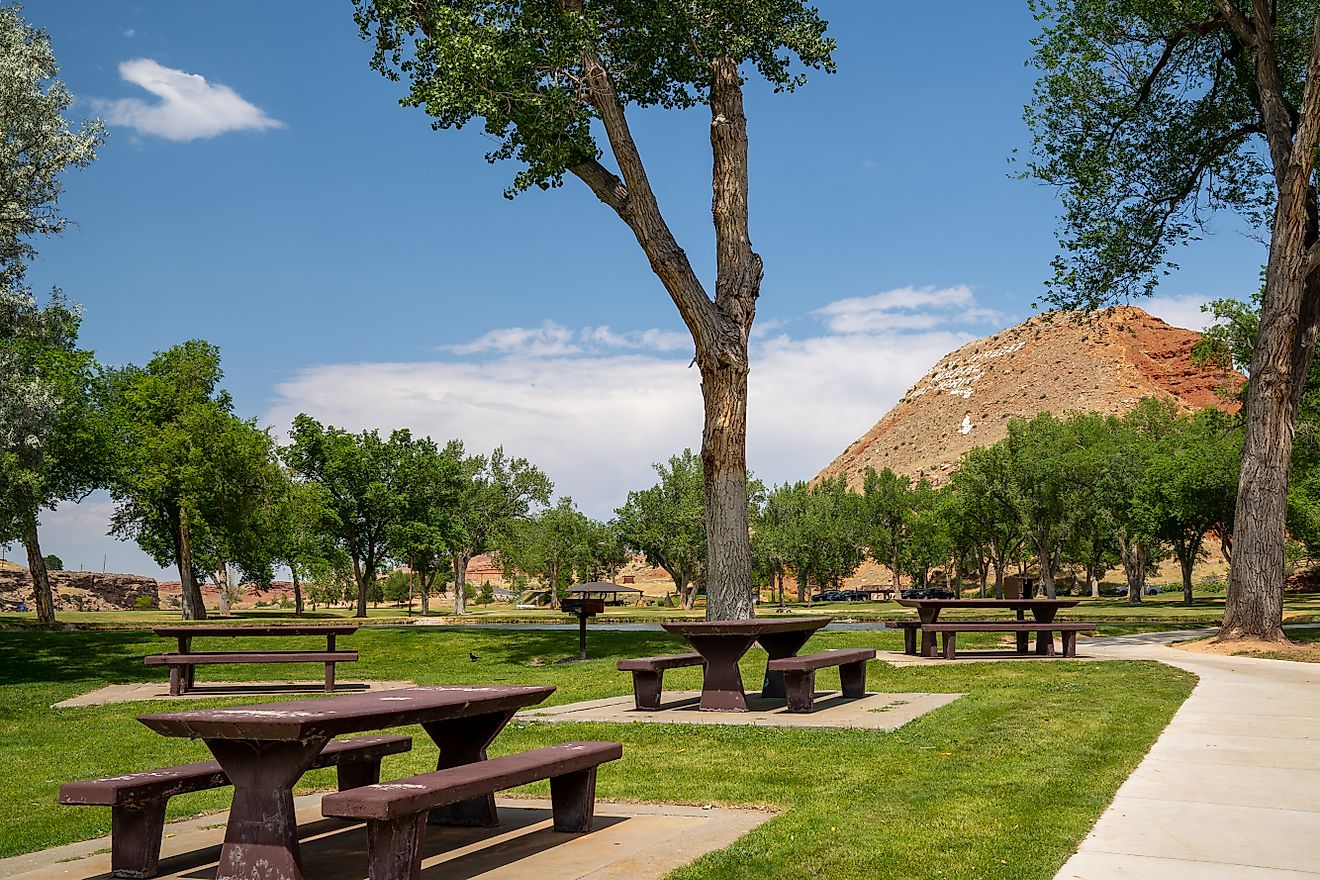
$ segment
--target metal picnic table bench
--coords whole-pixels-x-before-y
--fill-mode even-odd
[[[158,635],[177,639],[178,652],[146,656],[143,663],[150,666],[165,665],[170,667],[170,695],[182,695],[194,687],[196,665],[259,663],[323,663],[325,668],[324,689],[328,694],[334,691],[335,663],[358,661],[358,651],[335,649],[336,636],[351,635],[359,628],[355,625],[267,625],[263,626],[225,625],[182,625],[157,627],[153,631]],[[192,651],[193,638],[227,638],[277,636],[325,636],[326,650],[266,650]]]

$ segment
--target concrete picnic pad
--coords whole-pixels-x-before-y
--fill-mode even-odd
[[[1070,859],[1057,874],[1056,880],[1157,877],[1168,880],[1320,880],[1320,690],[1320,664],[1194,653],[1165,646],[1165,642],[1208,636],[1211,630],[1093,639],[1087,643],[1092,654],[1109,659],[1153,659],[1198,674],[1200,682]]]
[[[172,696],[169,692],[169,681],[109,685],[87,693],[53,704],[51,708],[71,708],[153,700],[187,700],[226,697],[261,697],[288,694],[301,694],[314,695],[323,693],[324,681],[310,681],[278,682],[255,681],[247,682],[206,682],[195,685],[183,694]],[[383,681],[347,682],[342,681],[335,684],[335,694],[381,691],[415,686],[411,681]]]
[[[763,698],[754,694],[747,695],[749,712],[700,711],[701,691],[664,691],[660,710],[636,710],[633,695],[613,697],[534,709],[518,713],[518,720],[553,722],[631,722],[706,725],[747,725],[767,727],[872,729],[890,731],[961,697],[960,693],[873,693],[859,699],[845,699],[837,692],[817,692],[814,711],[810,713],[789,713],[783,698]]]
[[[597,802],[595,830],[586,835],[553,832],[549,800],[499,798],[501,826],[494,829],[429,826],[421,877],[437,880],[512,880],[531,877],[544,880],[646,880],[659,878],[706,853],[726,847],[775,815],[764,811],[688,806]],[[334,880],[364,880],[367,870],[365,825],[320,817],[319,794],[296,798],[304,876]],[[166,825],[159,880],[205,880],[214,876],[227,815],[222,812]],[[15,880],[83,880],[106,875],[110,869],[109,838],[100,838],[0,861],[0,875]]]

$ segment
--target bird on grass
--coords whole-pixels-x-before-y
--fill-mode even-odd
[[[468,652],[468,654],[470,661],[475,662],[479,660],[479,656],[472,652]]]

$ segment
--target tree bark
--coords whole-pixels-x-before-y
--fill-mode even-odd
[[[462,615],[466,613],[465,602],[466,571],[470,560],[470,555],[466,553],[456,553],[453,558],[455,606],[454,611],[455,615]]]
[[[1252,358],[1244,423],[1244,445],[1235,519],[1236,527],[1224,621],[1215,642],[1242,639],[1288,642],[1282,631],[1286,498],[1296,412],[1315,348],[1317,323],[1320,318],[1320,290],[1313,279],[1317,268],[1315,198],[1310,182],[1320,125],[1320,16],[1316,19],[1301,106],[1296,118],[1296,133],[1283,95],[1269,18],[1255,21],[1229,16],[1230,24],[1254,51],[1258,98],[1278,191],[1258,334]]]
[[[705,425],[701,455],[703,464],[707,529],[707,575],[708,593],[706,616],[708,620],[730,620],[752,618],[755,612],[750,581],[751,559],[748,523],[748,504],[745,455],[747,387],[746,367],[718,365],[712,369],[703,369],[702,387],[705,404]]]
[[[54,599],[47,568],[40,548],[36,515],[32,513],[27,516],[25,526],[23,540],[27,555],[30,575],[33,584],[35,608],[38,622],[45,624],[56,623]]]
[[[1193,568],[1201,547],[1201,538],[1192,538],[1191,540],[1181,537],[1173,541],[1176,558],[1179,560],[1183,590],[1183,604],[1190,606],[1193,602]]]
[[[1037,549],[1040,568],[1040,574],[1041,586],[1045,589],[1046,599],[1056,599],[1056,587],[1053,572],[1054,565],[1057,552],[1049,535],[1040,532],[1037,537]]]
[[[1149,550],[1143,541],[1132,541],[1120,535],[1120,547],[1123,566],[1128,586],[1127,605],[1137,605],[1142,603],[1147,568],[1149,561]]]
[[[296,563],[290,565],[295,607],[295,616],[302,616],[304,613],[304,602],[298,572],[298,567]]]
[[[367,618],[367,600],[369,567],[355,555],[353,561],[355,586],[357,592],[356,607],[354,616],[360,618]]]
[[[216,581],[219,593],[218,600],[218,614],[224,618],[230,615],[231,599],[229,592],[229,575],[225,560],[221,557],[218,564]]]
[[[187,509],[180,507],[173,518],[176,562],[181,580],[181,606],[183,620],[204,620],[207,616],[200,588],[196,581],[192,562]]]

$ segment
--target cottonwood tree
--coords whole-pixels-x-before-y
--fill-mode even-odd
[[[56,292],[43,308],[29,294],[0,291],[0,543],[20,539],[26,550],[38,621],[51,624],[55,619],[54,598],[38,534],[41,512],[62,502],[77,500],[104,483],[108,472],[109,437],[104,416],[93,389],[96,366],[92,353],[76,346],[81,315]]]
[[[69,222],[58,209],[65,171],[90,165],[106,135],[101,121],[92,119],[72,125],[63,116],[73,102],[73,96],[57,77],[58,69],[48,34],[27,24],[18,5],[0,6],[0,289],[16,290],[24,275],[27,263],[36,253],[34,238],[59,233]]]
[[[1169,544],[1180,565],[1185,605],[1193,602],[1192,574],[1195,563],[1204,555],[1203,544],[1206,535],[1213,533],[1223,536],[1221,543],[1231,548],[1232,526],[1241,459],[1241,434],[1228,414],[1216,409],[1206,409],[1192,416],[1180,418],[1170,435],[1154,450],[1147,474],[1136,503],[1147,509],[1160,537]]]
[[[516,571],[534,577],[549,591],[552,609],[560,606],[559,592],[569,585],[574,574],[585,580],[591,557],[591,542],[596,536],[592,521],[576,508],[571,498],[563,497],[554,505],[541,510],[534,516],[519,521],[501,540],[496,555],[508,578]]]
[[[356,617],[366,617],[369,594],[376,586],[377,574],[387,557],[390,531],[405,519],[409,500],[406,462],[414,442],[408,430],[396,430],[383,440],[377,430],[354,433],[332,426],[325,426],[305,413],[297,415],[290,431],[290,444],[281,451],[285,462],[300,478],[319,484],[328,497],[333,538],[350,560],[357,593]]]
[[[911,479],[886,468],[879,472],[869,466],[864,474],[861,512],[863,541],[872,560],[890,568],[895,591],[900,587],[901,556],[906,533],[906,518],[912,503]]]
[[[798,557],[803,561],[799,568],[799,575],[822,587],[840,587],[844,579],[852,575],[866,556],[861,529],[861,500],[858,494],[848,489],[845,476],[841,475],[836,479],[825,479],[810,486],[806,491],[801,527],[794,532],[800,544]]]
[[[752,552],[759,567],[770,576],[772,588],[777,590],[779,606],[783,607],[785,600],[784,581],[789,569],[795,564],[796,534],[806,502],[806,492],[798,488],[804,484],[785,484],[770,488],[764,502],[754,514],[751,541]],[[799,574],[797,578],[798,601],[806,601],[804,578]]]
[[[960,499],[959,508],[965,523],[971,528],[985,561],[981,565],[994,573],[994,598],[1003,599],[1005,571],[1011,560],[1019,557],[1027,537],[1016,511],[1007,501],[1012,492],[1009,474],[1011,459],[1007,444],[1000,442],[987,447],[974,448],[965,454],[950,482],[953,491]]]
[[[1169,248],[1208,231],[1207,221],[1218,210],[1237,211],[1269,233],[1269,251],[1259,329],[1251,360],[1233,557],[1221,641],[1243,638],[1281,641],[1287,500],[1294,422],[1313,356],[1320,317],[1320,245],[1314,165],[1320,134],[1320,21],[1315,4],[1298,0],[1203,0],[1178,4],[1152,0],[1030,0],[1043,25],[1034,56],[1041,75],[1025,118],[1035,131],[1035,157],[1026,174],[1059,188],[1062,197],[1061,246],[1049,297],[1055,304],[1097,306],[1151,292],[1167,270]]]
[[[749,337],[763,273],[762,259],[752,248],[749,228],[748,133],[742,98],[746,75],[754,70],[777,91],[790,91],[804,81],[803,69],[833,69],[833,44],[817,11],[799,0],[694,0],[641,3],[623,0],[354,0],[360,33],[374,43],[373,67],[391,79],[408,78],[409,90],[401,103],[426,110],[436,128],[459,128],[477,119],[498,143],[488,160],[515,159],[524,165],[505,195],[560,186],[566,174],[578,178],[629,227],[690,331],[701,376],[705,415],[701,455],[706,499],[708,619],[746,618],[753,615],[745,445]],[[702,105],[709,107],[715,264],[713,285],[702,281],[662,214],[628,116],[628,108],[690,109]],[[603,146],[607,147],[615,168],[605,166]]]
[[[274,462],[271,438],[252,421],[235,416],[231,395],[218,386],[222,377],[219,349],[201,340],[191,340],[155,355],[144,367],[128,366],[108,373],[104,384],[115,455],[108,487],[117,505],[110,522],[114,535],[132,539],[161,565],[175,564],[180,576],[184,619],[205,619],[206,613],[198,583],[199,572],[219,569],[219,559],[250,538],[241,534],[264,500]]]
[[[449,441],[446,453],[459,462],[459,477],[455,508],[455,536],[451,557],[454,582],[455,614],[465,614],[466,597],[465,593],[467,568],[473,556],[493,550],[501,539],[530,514],[534,505],[547,505],[554,486],[546,475],[524,458],[508,458],[502,447],[498,447],[488,456],[465,456],[461,441]]]
[[[618,527],[625,542],[631,549],[644,555],[649,565],[663,568],[673,581],[680,600],[688,610],[694,607],[699,585],[704,579],[707,556],[702,468],[698,457],[688,448],[671,457],[666,464],[657,463],[652,466],[661,480],[648,489],[629,492],[625,505],[616,510]]]
[[[429,437],[414,442],[403,463],[403,483],[406,493],[405,509],[398,522],[391,527],[387,536],[390,554],[397,560],[405,563],[416,577],[422,615],[430,614],[430,594],[441,578],[442,571],[450,566],[453,548],[462,542],[464,536],[456,510],[464,487],[461,461],[450,446],[441,449]]]

